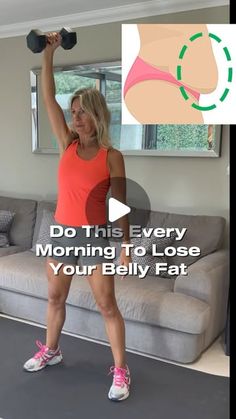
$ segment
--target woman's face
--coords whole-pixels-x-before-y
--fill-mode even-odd
[[[73,102],[71,107],[72,121],[74,129],[79,135],[81,137],[89,137],[95,134],[95,126],[91,117],[81,108],[80,103],[80,101],[77,97]]]

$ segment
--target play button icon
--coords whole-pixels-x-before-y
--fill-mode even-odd
[[[108,210],[108,218],[110,222],[113,222],[117,220],[127,214],[131,212],[131,208],[116,199],[111,197],[110,199],[109,197]]]
[[[143,228],[148,225],[151,209],[150,199],[143,187],[133,180],[126,177],[126,186],[124,189],[124,177],[112,177],[112,181],[105,180],[97,183],[97,184],[90,192],[86,201],[86,216],[88,225],[107,225],[108,237],[113,242],[117,242],[122,241],[122,235],[117,233],[125,227],[127,220],[129,225]],[[124,217],[125,224],[124,225],[122,217]],[[123,195],[126,198],[122,199]],[[98,221],[100,216],[101,221]]]

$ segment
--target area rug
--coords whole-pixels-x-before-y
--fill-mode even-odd
[[[110,347],[62,334],[60,344],[64,357],[63,363],[53,366],[49,366],[37,373],[30,373],[23,371],[22,366],[24,362],[36,352],[35,340],[45,341],[45,329],[12,320],[0,317],[0,419],[122,419],[229,419],[229,378],[212,375],[170,364],[127,352],[127,360],[131,372],[132,384],[130,397],[122,402],[113,402],[108,399],[107,394],[112,381],[112,375],[108,376],[109,368],[112,364],[112,357]]]

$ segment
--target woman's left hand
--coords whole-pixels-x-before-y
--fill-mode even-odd
[[[121,249],[120,258],[120,265],[123,265],[128,267],[130,262],[131,263],[132,263],[132,259],[131,256],[127,256],[125,252],[125,248],[123,248]],[[125,275],[123,275],[122,277],[121,275],[121,280],[125,279]]]

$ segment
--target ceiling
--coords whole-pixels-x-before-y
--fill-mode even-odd
[[[120,21],[135,18],[168,13],[207,7],[214,7],[229,4],[229,0],[191,0],[87,0],[7,0],[0,0],[0,37],[4,37],[17,36],[25,34],[32,28],[38,28],[44,30],[53,30],[65,26],[78,27],[93,24],[105,23],[115,21]]]
[[[4,25],[35,20],[36,19],[41,19],[76,14],[95,10],[111,8],[118,5],[123,6],[128,4],[137,3],[137,0],[86,0],[88,1],[80,0],[5,0],[0,0],[0,25]]]

